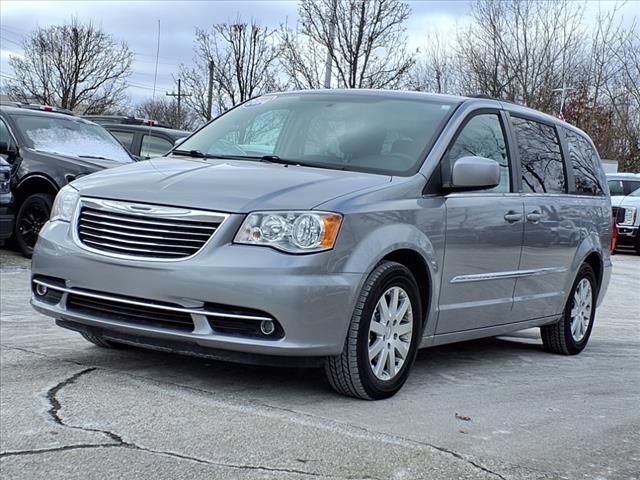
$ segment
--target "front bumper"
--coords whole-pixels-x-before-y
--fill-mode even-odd
[[[332,252],[302,256],[289,255],[267,248],[231,244],[225,236],[216,237],[195,257],[180,262],[149,262],[114,258],[89,252],[77,245],[69,233],[69,224],[51,221],[42,228],[32,261],[33,279],[48,277],[62,280],[59,299],[52,304],[32,294],[32,306],[40,312],[57,319],[106,332],[115,332],[137,338],[178,342],[183,345],[263,355],[305,357],[335,355],[341,353],[349,323],[363,276],[359,273],[332,273],[327,270]],[[75,292],[91,292],[108,297],[144,299],[151,303],[176,305],[190,313],[195,327],[191,332],[154,325],[140,325],[113,316],[84,312],[68,308],[66,299]],[[276,320],[284,331],[280,339],[256,338],[216,331],[207,323],[205,313],[211,304],[263,312]]]
[[[4,199],[5,195],[0,195],[0,241],[8,238],[12,235],[14,228],[14,215],[12,205],[13,203],[11,199]]]
[[[638,240],[638,238],[640,227],[619,224],[617,225],[618,233],[618,244],[623,245],[635,245]]]

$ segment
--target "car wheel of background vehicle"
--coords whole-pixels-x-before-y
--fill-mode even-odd
[[[640,255],[640,230],[637,234],[636,238],[635,247],[635,253],[638,255]]]
[[[561,319],[558,323],[541,327],[541,336],[545,349],[550,352],[568,355],[578,354],[585,348],[591,333],[596,310],[597,292],[597,283],[593,269],[587,264],[583,264],[575,280]]]
[[[93,344],[102,348],[113,349],[121,349],[126,347],[124,345],[106,340],[100,336],[91,333],[83,332],[81,334],[83,338]]]
[[[422,315],[419,291],[412,273],[403,265],[393,262],[382,262],[368,277],[360,293],[351,321],[342,353],[340,355],[328,358],[325,364],[325,372],[330,383],[334,390],[345,395],[370,400],[387,398],[398,392],[405,382],[415,358],[421,335]]]
[[[15,241],[19,249],[25,257],[30,258],[37,240],[39,231],[49,218],[54,198],[53,195],[40,193],[27,197],[22,203],[17,213],[15,225]]]

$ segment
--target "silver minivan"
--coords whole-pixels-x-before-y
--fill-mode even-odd
[[[610,276],[611,206],[605,176],[592,141],[582,131],[542,113],[498,100],[399,92],[356,90],[324,90],[266,95],[245,102],[200,129],[166,156],[81,177],[58,193],[49,222],[41,230],[32,263],[32,306],[102,348],[125,344],[206,357],[265,364],[322,365],[335,391],[366,400],[393,396],[404,384],[418,349],[540,326],[543,346],[553,353],[576,354],[585,348],[592,330],[596,307],[604,296]]]

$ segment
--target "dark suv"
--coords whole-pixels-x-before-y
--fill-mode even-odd
[[[60,188],[77,178],[102,169],[134,161],[130,154],[101,126],[72,115],[54,113],[40,110],[1,106],[0,111],[0,156],[11,165],[11,187],[16,205],[16,216],[14,234],[16,244],[25,256],[31,256],[40,228],[48,220],[54,197]]]
[[[14,220],[13,207],[13,197],[10,188],[10,175],[11,169],[9,164],[4,159],[0,157],[0,246],[3,245],[5,240],[10,237],[13,231]]]
[[[147,159],[163,155],[173,148],[176,144],[190,136],[191,132],[183,130],[177,130],[159,127],[153,127],[138,125],[116,124],[103,124],[103,127],[109,131],[130,153],[143,159]]]

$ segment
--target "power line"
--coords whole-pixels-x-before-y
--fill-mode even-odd
[[[10,39],[3,36],[0,36],[1,39],[8,42],[12,43],[18,46],[22,47],[22,44],[16,41]]]

